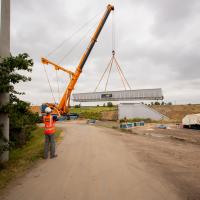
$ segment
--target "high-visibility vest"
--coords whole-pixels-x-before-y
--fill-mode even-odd
[[[55,132],[55,121],[53,120],[53,116],[49,115],[45,116],[44,115],[43,119],[45,126],[44,134],[45,133],[46,134],[54,134]]]

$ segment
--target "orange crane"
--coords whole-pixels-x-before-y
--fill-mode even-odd
[[[52,109],[54,114],[57,114],[58,116],[63,115],[67,115],[65,114],[69,113],[70,103],[70,99],[72,91],[73,90],[85,64],[88,58],[101,31],[110,13],[110,12],[114,10],[114,6],[113,6],[109,4],[106,9],[106,10],[97,27],[95,32],[94,33],[86,50],[83,54],[77,67],[75,72],[73,72],[64,68],[53,62],[52,62],[45,58],[41,58],[41,62],[44,64],[50,64],[54,66],[55,68],[55,70],[61,70],[71,75],[71,79],[60,101],[58,105],[50,103],[46,103],[46,105]]]

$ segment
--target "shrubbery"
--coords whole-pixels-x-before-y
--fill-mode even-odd
[[[35,114],[30,111],[30,105],[26,102],[20,100],[16,95],[24,94],[25,93],[18,92],[14,89],[14,85],[20,82],[24,82],[32,80],[31,78],[23,75],[18,72],[21,71],[25,71],[32,72],[33,61],[29,58],[28,54],[20,54],[17,56],[12,56],[2,59],[0,65],[0,77],[1,75],[0,84],[0,93],[10,93],[10,102],[6,105],[0,105],[0,113],[6,113],[9,115],[10,127],[10,147],[19,147],[25,144],[30,138],[30,134],[39,118],[38,114]],[[7,144],[0,144],[0,153],[6,149]],[[3,135],[1,130],[0,133],[0,139],[4,141]]]
[[[14,104],[10,105],[9,111],[10,127],[10,140],[12,147],[19,147],[23,145],[30,139],[30,135],[31,131],[35,129],[36,125],[35,126],[36,122],[39,122],[39,115],[36,113],[32,113],[30,110],[30,105],[27,103],[23,101],[20,101],[16,104]]]
[[[156,120],[152,120],[149,118],[135,118],[131,119],[120,119],[120,123],[125,122],[137,122],[144,121],[146,123],[150,123],[155,121]]]
[[[75,108],[81,108],[81,104],[78,104],[73,107]]]
[[[107,105],[107,107],[113,107],[113,103],[112,102],[108,102]]]

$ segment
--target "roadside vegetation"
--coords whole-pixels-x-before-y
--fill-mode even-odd
[[[9,93],[9,103],[4,105],[0,105],[0,113],[9,115],[9,133],[10,141],[7,141],[4,137],[2,130],[3,124],[0,124],[0,159],[2,153],[9,150],[9,161],[5,162],[0,162],[0,190],[11,180],[15,177],[21,175],[34,164],[38,160],[42,158],[44,139],[43,128],[39,127],[36,125],[39,121],[39,117],[38,113],[33,113],[30,108],[30,103],[20,100],[19,95],[23,95],[23,92],[19,92],[15,90],[15,86],[17,83],[31,81],[30,77],[23,75],[32,71],[33,61],[29,56],[25,53],[14,56],[10,56],[1,60],[0,65],[0,76],[2,77],[0,80],[0,94]],[[59,140],[60,138],[61,129],[57,129],[56,136],[56,140]]]
[[[36,123],[38,122],[39,118],[38,114],[35,114],[30,111],[30,104],[26,102],[19,99],[19,96],[25,93],[16,91],[14,86],[18,83],[30,81],[31,78],[22,74],[32,71],[33,61],[28,55],[24,53],[25,54],[20,54],[16,56],[10,56],[1,60],[0,65],[0,76],[2,77],[0,80],[0,94],[9,93],[9,102],[4,105],[0,105],[0,114],[8,114],[10,123],[9,124],[10,141],[7,141],[2,132],[3,124],[0,124],[0,156],[5,151],[21,147],[26,144],[26,142],[30,140],[30,132],[36,128]]]
[[[146,123],[151,123],[158,122],[149,118],[134,118],[132,119],[121,119],[120,121],[121,123],[126,122],[141,122],[142,121]]]
[[[9,181],[18,176],[20,176],[36,163],[36,161],[40,160],[42,158],[43,154],[44,136],[43,132],[43,128],[39,127],[38,126],[35,130],[30,133],[30,139],[23,147],[12,149],[10,152],[10,159],[8,162],[0,164],[0,189],[4,188]],[[56,139],[58,142],[60,139],[61,129],[57,128],[56,135],[55,133]]]
[[[14,90],[17,83],[31,81],[31,78],[23,74],[29,74],[26,72],[31,72],[33,65],[33,61],[29,56],[25,53],[14,56],[11,55],[7,57],[0,60],[0,77],[1,75],[0,84],[0,94],[9,93],[9,102],[6,104],[0,104],[0,113],[3,115],[8,115],[9,119],[9,141],[7,141],[3,134],[2,127],[3,129],[3,124],[0,124],[0,189],[13,177],[17,174],[19,174],[29,167],[33,161],[37,160],[41,155],[42,144],[43,140],[42,129],[37,127],[36,124],[39,120],[39,117],[37,113],[32,113],[30,109],[30,104],[24,101],[20,100],[19,96],[25,93]],[[10,160],[7,162],[1,163],[1,156],[3,152],[9,150],[10,154]]]
[[[80,107],[82,106],[78,107],[76,106],[70,109],[71,114],[72,113],[78,113],[81,118],[92,119],[100,120],[102,116],[102,112],[109,111],[113,111],[117,110],[117,106],[110,106],[110,104],[107,104],[107,106],[98,106],[98,104],[95,108],[94,106],[88,107]]]
[[[150,107],[161,113],[169,118],[169,120],[165,120],[157,121],[149,119],[144,119],[138,118],[132,119],[128,119],[128,122],[144,121],[146,123],[181,123],[184,116],[188,115],[189,114],[193,114],[200,113],[200,104],[196,104],[178,105],[173,105],[171,102],[167,103],[162,102],[162,103],[155,102],[148,105]],[[118,114],[117,113],[118,107],[116,106],[110,106],[112,107],[105,106],[101,106],[81,107],[80,105],[76,105],[78,106],[71,108],[71,112],[76,113],[77,113],[83,118],[89,119],[106,120],[116,121],[118,119],[114,119],[117,117],[112,117]],[[123,122],[124,120],[123,119],[119,122]],[[106,115],[107,117],[108,118],[104,119]]]

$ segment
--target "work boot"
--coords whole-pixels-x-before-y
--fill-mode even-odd
[[[50,156],[50,159],[56,158],[58,155],[56,154],[52,156]]]

